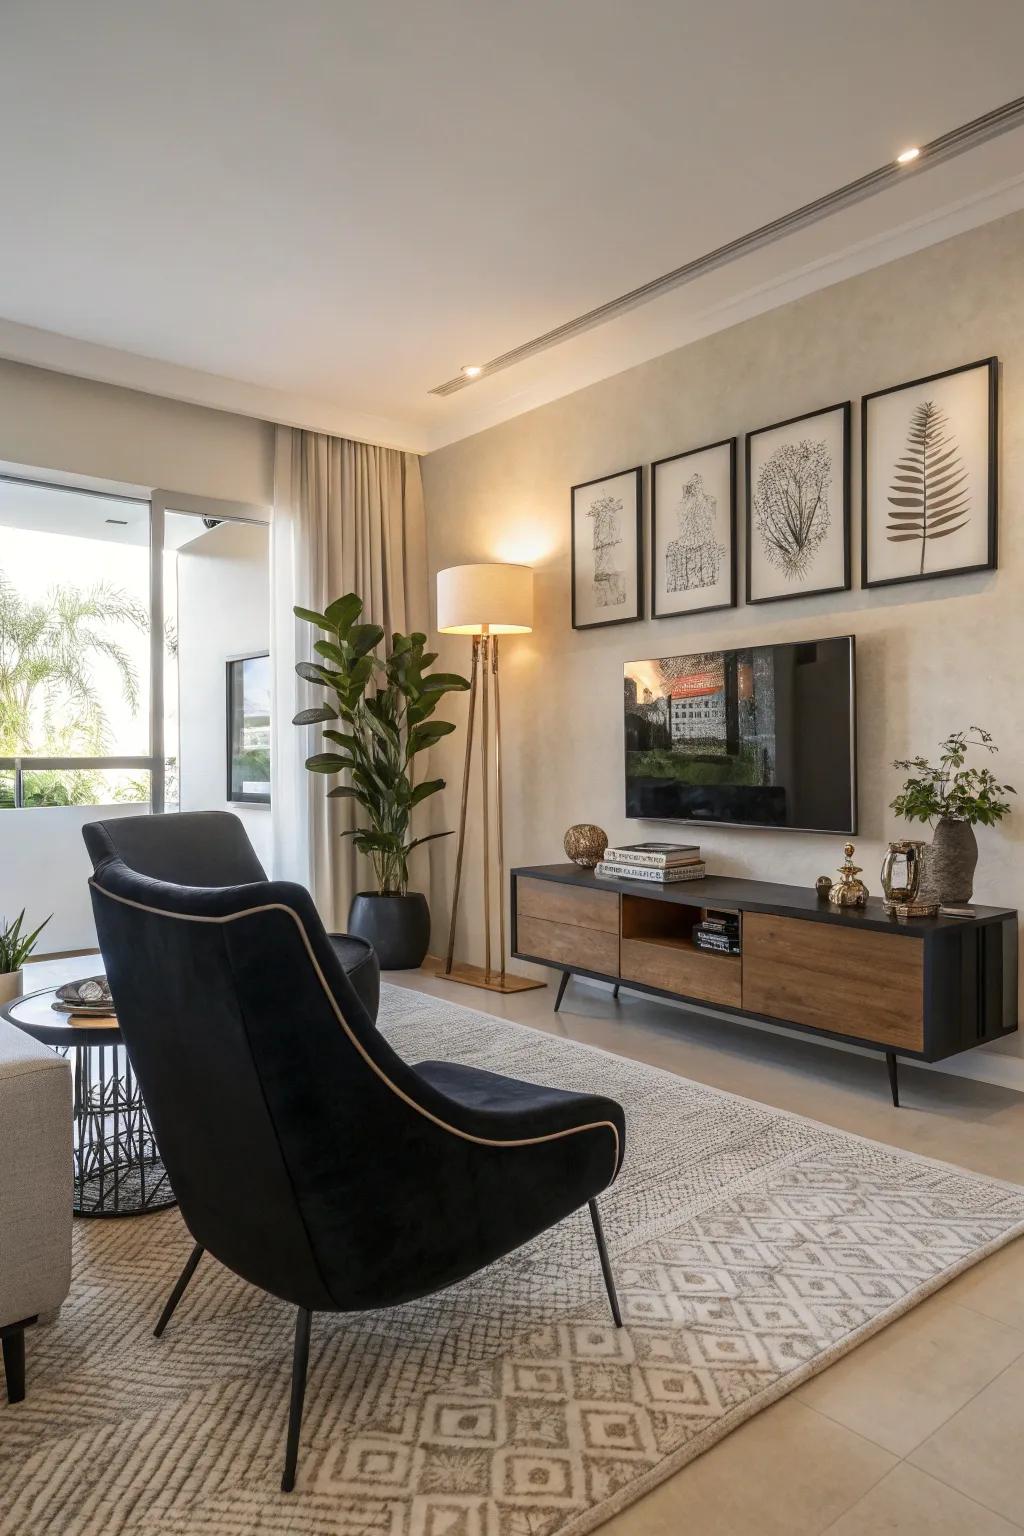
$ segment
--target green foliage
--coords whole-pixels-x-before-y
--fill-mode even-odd
[[[345,833],[371,861],[380,891],[405,894],[408,886],[408,857],[414,848],[448,832],[409,839],[411,815],[416,806],[445,787],[443,778],[412,784],[412,759],[456,728],[452,723],[432,718],[444,694],[469,688],[468,680],[456,674],[428,672],[437,655],[425,651],[426,635],[394,633],[389,654],[383,660],[376,652],[385,636],[381,625],[357,622],[364,606],[356,593],[349,593],[329,604],[323,614],[296,606],[294,613],[332,638],[316,640],[313,649],[324,662],[300,662],[295,669],[301,678],[330,691],[332,701],[298,712],[292,723],[302,726],[323,725],[322,736],[331,749],[312,754],[306,761],[308,771],[329,776],[344,774],[347,781],[329,790],[329,798],[351,798],[365,815],[368,826]]]
[[[32,933],[26,934],[23,931],[25,912],[24,908],[12,924],[0,918],[0,974],[18,971],[33,951],[39,934],[50,920],[48,916]]]
[[[92,659],[102,657],[114,663],[126,703],[134,712],[139,701],[139,680],[128,652],[110,633],[110,626],[124,623],[144,632],[150,625],[147,610],[129,595],[105,582],[84,589],[68,585],[54,587],[43,601],[28,601],[0,570],[0,755],[102,755],[108,740],[108,727],[92,674]],[[44,751],[31,739],[34,714],[38,701],[42,702]]]
[[[998,749],[992,744],[992,734],[977,725],[950,734],[941,744],[938,767],[921,757],[894,761],[892,766],[911,772],[901,791],[891,803],[891,809],[907,820],[929,822],[941,817],[992,826],[1010,813],[1012,805],[1001,796],[1016,793],[1012,785],[999,783],[988,768],[964,767],[968,750],[975,746],[994,754]]]

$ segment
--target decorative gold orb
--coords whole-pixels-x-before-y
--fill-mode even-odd
[[[585,868],[594,868],[603,857],[608,844],[608,836],[601,828],[593,824],[577,824],[570,827],[565,834],[563,847],[566,854],[572,861]]]

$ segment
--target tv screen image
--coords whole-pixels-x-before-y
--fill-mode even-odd
[[[855,656],[853,636],[690,654],[624,664],[626,815],[632,818],[681,820],[850,834],[856,831]]]

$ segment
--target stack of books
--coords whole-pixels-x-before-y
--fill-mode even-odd
[[[692,931],[694,943],[702,950],[730,954],[740,954],[740,944],[739,918],[736,914],[717,912],[709,909],[701,923],[695,925]]]
[[[648,842],[607,848],[602,862],[597,865],[596,874],[605,878],[628,879],[658,883],[675,883],[703,878],[707,868],[700,855],[699,845],[655,842]]]

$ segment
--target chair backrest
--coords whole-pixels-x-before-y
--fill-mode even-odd
[[[95,869],[113,854],[121,858],[130,870],[157,880],[196,887],[221,887],[263,881],[268,879],[239,818],[230,812],[204,811],[113,818],[84,825],[82,834]]]
[[[423,1138],[442,1134],[424,1103],[442,1111],[446,1102],[397,1057],[372,1024],[335,955],[307,891],[283,881],[220,889],[182,887],[141,877],[111,854],[90,881],[96,925],[120,1025],[149,1113],[158,1145],[188,1227],[197,1241],[246,1279],[294,1303],[316,1309],[385,1304],[410,1292],[400,1272],[405,1208],[430,1165]]]

